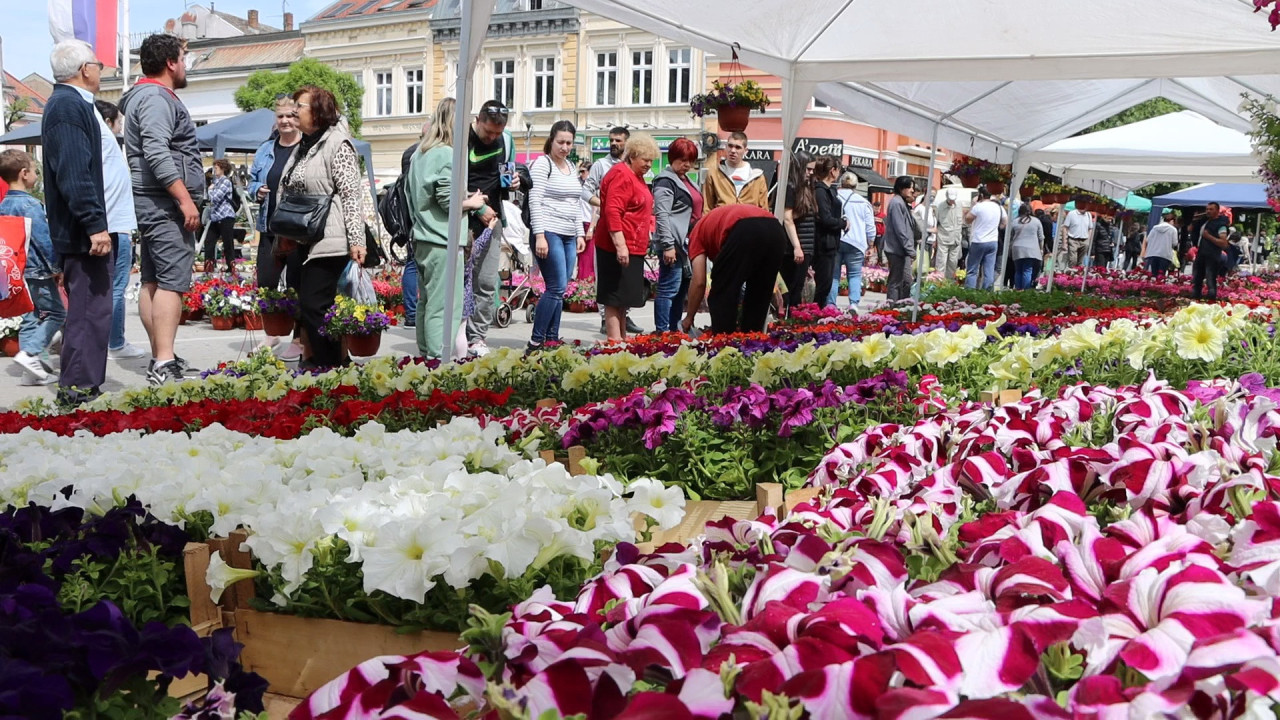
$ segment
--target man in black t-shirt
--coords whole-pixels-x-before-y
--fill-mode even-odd
[[[1208,300],[1217,301],[1217,279],[1219,274],[1222,251],[1229,245],[1226,235],[1220,232],[1229,227],[1229,221],[1221,212],[1220,205],[1214,202],[1208,204],[1204,218],[1197,223],[1193,231],[1193,237],[1198,241],[1196,257],[1193,266],[1193,299],[1198,300],[1202,299],[1202,291],[1207,283]]]
[[[482,255],[473,259],[472,280],[475,308],[465,325],[469,354],[479,356],[487,354],[486,336],[495,314],[495,297],[498,281],[502,232],[505,221],[503,217],[502,202],[511,191],[519,189],[519,179],[513,173],[510,187],[502,187],[501,172],[503,164],[515,159],[506,157],[510,150],[506,128],[509,111],[503,103],[497,100],[490,100],[483,104],[469,133],[469,194],[479,191],[489,198],[488,204],[471,213],[470,228],[476,238],[497,219],[490,242]]]

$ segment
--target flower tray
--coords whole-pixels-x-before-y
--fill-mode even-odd
[[[210,588],[205,578],[210,561],[211,549],[210,544],[190,542],[185,545],[183,553],[183,567],[189,605],[189,615],[191,628],[201,637],[206,637],[224,626],[222,613],[217,605],[210,599]],[[174,678],[170,683],[168,693],[170,697],[181,698],[204,691],[208,685],[207,675],[201,674]]]
[[[241,608],[235,612],[237,641],[244,645],[240,661],[246,670],[260,674],[268,681],[270,692],[295,698],[304,698],[329,681],[348,672],[353,667],[371,658],[384,655],[409,655],[424,651],[445,651],[457,649],[465,645],[456,634],[440,632],[397,633],[396,628],[389,626],[293,616]]]
[[[1020,402],[1023,396],[1023,391],[1016,389],[1008,389],[997,391],[982,391],[980,395],[981,402],[990,404],[994,406],[1000,406]]]

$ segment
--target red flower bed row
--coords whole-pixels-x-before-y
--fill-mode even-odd
[[[0,413],[0,433],[11,434],[28,427],[67,436],[83,430],[97,436],[132,430],[155,432],[192,430],[218,423],[233,431],[279,439],[292,439],[317,426],[344,429],[375,420],[393,429],[427,429],[454,416],[486,414],[506,405],[511,392],[509,388],[500,392],[483,389],[449,392],[433,391],[430,396],[422,397],[411,391],[400,391],[378,400],[361,400],[357,388],[343,385],[327,395],[317,388],[291,391],[278,400],[205,400],[171,406],[124,411],[78,411],[64,415],[37,417],[15,413]]]

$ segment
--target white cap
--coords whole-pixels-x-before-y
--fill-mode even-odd
[[[954,201],[957,197],[957,193],[955,189],[946,189],[946,199],[950,201]]]

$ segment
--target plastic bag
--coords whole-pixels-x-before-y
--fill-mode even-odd
[[[377,297],[369,273],[354,261],[349,261],[339,280],[337,289],[338,293],[350,298],[360,305],[378,305]]]

